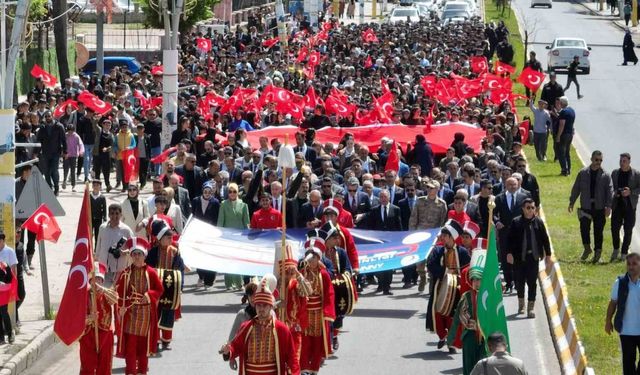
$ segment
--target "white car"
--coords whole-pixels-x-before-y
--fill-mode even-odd
[[[545,48],[549,50],[547,68],[549,72],[560,70],[567,70],[568,66],[573,60],[576,55],[579,59],[579,63],[578,70],[584,74],[590,74],[590,63],[589,58],[591,47],[589,47],[584,39],[578,38],[573,38],[563,37],[561,38],[556,38],[551,45]]]
[[[468,12],[461,10],[449,10],[443,12],[441,16],[441,26],[445,26],[451,23],[462,23],[472,17]]]
[[[414,7],[397,7],[393,9],[388,15],[386,21],[387,23],[408,22],[406,21],[413,22],[419,22],[420,20],[418,9]]]
[[[537,5],[541,5],[549,8],[549,9],[553,8],[553,3],[550,1],[552,0],[531,0],[531,7],[533,8]]]
[[[473,14],[473,11],[470,5],[465,1],[448,1],[445,5],[443,10],[443,14],[444,12],[453,11],[464,11],[471,15]]]

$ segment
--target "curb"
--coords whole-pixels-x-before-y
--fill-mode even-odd
[[[579,5],[587,10],[591,15],[598,16],[602,16],[602,14],[601,14],[596,11],[592,9],[582,2],[574,1],[570,1],[574,4]],[[610,23],[614,26],[623,31],[625,31],[625,26],[623,26],[617,22],[615,22],[619,20],[611,20]]]
[[[60,341],[53,331],[53,325],[50,325],[37,335],[26,347],[21,350],[5,363],[3,365],[0,371],[0,375],[18,375],[34,364],[48,348]]]

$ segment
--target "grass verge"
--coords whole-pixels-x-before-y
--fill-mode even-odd
[[[16,82],[18,95],[27,95],[35,84],[35,80],[30,74],[32,67],[36,64],[40,65],[44,70],[59,78],[57,57],[56,53],[56,49],[53,47],[48,49],[29,48],[26,52],[26,58],[23,59],[21,54],[16,67]],[[76,55],[75,44],[69,40],[67,53],[69,64],[69,68],[71,76],[76,75]]]
[[[571,155],[573,175],[569,177],[561,177],[559,165],[553,162],[553,151],[551,146],[548,152],[549,162],[538,162],[533,147],[527,146],[525,150],[530,166],[531,173],[536,176],[541,187],[541,199],[556,257],[560,263],[568,289],[569,299],[579,334],[585,348],[589,364],[599,374],[621,375],[620,355],[617,335],[607,336],[604,332],[604,320],[612,282],[618,274],[624,273],[624,263],[608,263],[596,265],[579,261],[582,248],[577,215],[567,213],[569,194],[577,172],[583,166],[573,147]],[[510,32],[510,39],[513,46],[517,71],[516,76],[521,71],[524,61],[524,49],[515,14],[505,9],[504,16],[496,8],[493,2],[485,3],[485,21],[504,21]],[[612,247],[609,224],[607,222],[603,256],[603,261],[608,262]],[[531,114],[530,110],[520,100],[516,107],[520,118]],[[521,84],[515,84],[515,92],[522,94],[524,90]]]

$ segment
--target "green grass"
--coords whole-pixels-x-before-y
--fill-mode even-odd
[[[40,50],[36,47],[27,49],[26,56],[24,60],[21,52],[16,68],[16,78],[18,95],[26,95],[34,86],[35,80],[30,74],[32,67],[36,64],[40,65],[43,69],[57,77],[59,80],[57,57],[55,47]],[[75,65],[76,55],[75,46],[70,40],[68,47],[68,57],[70,72],[71,76],[76,75],[76,63]]]
[[[571,156],[573,174],[569,177],[561,177],[559,163],[553,163],[553,151],[550,143],[547,162],[538,162],[535,156],[535,150],[530,146],[525,146],[525,152],[529,161],[531,171],[537,178],[540,185],[542,206],[556,256],[560,264],[568,290],[569,300],[580,338],[584,345],[589,365],[594,368],[597,374],[621,375],[619,344],[617,335],[607,336],[604,331],[604,322],[611,286],[616,276],[625,272],[623,263],[593,265],[579,261],[582,250],[578,221],[576,212],[570,214],[567,210],[570,191],[577,171],[583,167],[573,147]],[[510,32],[510,39],[514,48],[515,64],[517,68],[516,78],[523,66],[524,48],[519,31],[515,14],[506,10],[503,18],[493,2],[485,3],[485,21],[494,21],[503,20]],[[607,263],[612,249],[609,222],[605,228],[605,239],[602,259]],[[516,107],[520,118],[531,115],[530,109],[519,100]],[[521,84],[514,84],[514,91],[523,95],[524,89]]]

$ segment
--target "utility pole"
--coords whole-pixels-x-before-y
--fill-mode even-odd
[[[6,69],[6,78],[3,77],[4,85],[4,97],[2,108],[9,109],[13,108],[13,99],[15,79],[15,73],[18,56],[23,33],[26,25],[27,12],[30,5],[31,0],[25,0],[17,2],[17,6],[15,18],[12,29]]]
[[[97,18],[96,31],[96,68],[98,75],[98,77],[102,77],[104,70],[104,16],[104,10],[96,14]]]
[[[164,16],[165,36],[165,41],[163,49],[163,88],[162,123],[161,144],[163,148],[169,144],[171,139],[171,134],[177,127],[178,77],[178,64],[179,56],[178,49],[179,21],[183,10],[184,0],[162,0],[162,11]],[[171,12],[168,5],[168,1],[172,1]]]
[[[365,7],[364,0],[360,0],[359,3],[359,16],[360,24],[364,24],[365,22]]]

